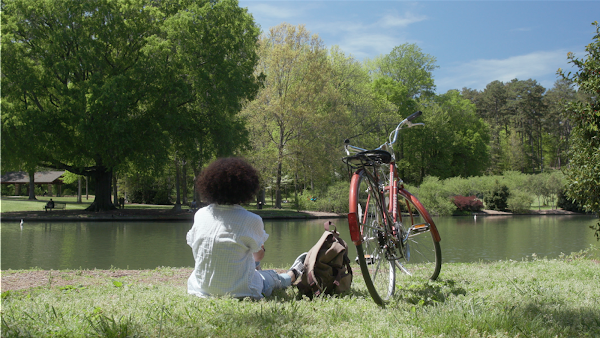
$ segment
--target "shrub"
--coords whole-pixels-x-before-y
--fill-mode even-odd
[[[524,213],[528,212],[533,202],[533,197],[529,193],[522,191],[514,191],[508,199],[507,201],[508,207],[513,213]]]
[[[577,202],[570,199],[566,196],[565,191],[559,191],[558,196],[557,207],[569,211],[582,213],[585,211],[581,207]]]
[[[170,205],[172,204],[171,200],[170,191],[165,187],[161,187],[156,193],[153,199],[153,204],[158,205]]]
[[[62,190],[62,196],[73,196],[77,194],[71,189],[67,189],[69,188]]]
[[[135,190],[130,190],[128,193],[128,197],[131,202],[132,203],[136,203],[143,204],[150,203],[153,201],[156,194],[156,190],[144,189],[137,189]]]
[[[496,184],[488,194],[484,197],[484,201],[488,209],[501,211],[505,211],[508,205],[507,201],[510,194],[508,186],[504,184],[500,184],[497,181]]]
[[[300,210],[305,210],[329,212],[342,213],[347,213],[349,205],[349,182],[341,181],[329,186],[325,192],[317,194],[314,192],[306,191],[301,195],[298,196],[298,204]],[[312,196],[316,200],[311,200]]]
[[[1,187],[1,195],[14,195],[14,190],[15,192],[14,185],[8,185],[2,184]]]
[[[451,195],[447,190],[444,184],[444,181],[440,181],[438,177],[428,176],[424,180],[418,189],[411,187],[407,187],[407,190],[415,195],[421,202],[431,215],[452,215],[456,208],[451,199]]]
[[[482,201],[475,196],[463,196],[457,195],[459,196],[454,196],[453,201],[454,205],[456,206],[458,210],[463,211],[467,211],[476,212],[481,210],[484,206]]]

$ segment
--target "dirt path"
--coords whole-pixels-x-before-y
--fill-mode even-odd
[[[61,287],[72,286],[77,288],[96,285],[112,283],[114,281],[120,282],[125,285],[130,284],[167,285],[184,288],[186,287],[187,280],[194,268],[188,268],[159,268],[152,270],[36,270],[11,270],[1,271],[1,291],[4,292],[9,290],[14,291],[46,286],[55,287]],[[286,271],[281,269],[277,269],[278,274]]]

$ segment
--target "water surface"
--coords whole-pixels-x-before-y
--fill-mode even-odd
[[[22,231],[17,223],[2,222],[1,227],[1,269],[26,269],[36,267],[44,269],[108,269],[112,267],[123,269],[152,269],[160,266],[193,267],[191,252],[184,239],[192,224],[187,222],[100,222],[26,223]],[[596,218],[588,216],[509,216],[505,217],[434,217],[442,238],[443,262],[469,262],[513,259],[520,260],[535,254],[540,257],[556,258],[562,253],[571,253],[593,246],[600,247],[589,226],[598,222]],[[266,244],[266,256],[263,262],[264,266],[288,267],[299,254],[308,250],[322,236],[324,220],[265,220],[265,229],[270,236]],[[331,219],[337,225],[342,237],[350,243],[347,221],[343,219]],[[354,255],[355,251],[352,247],[349,254]]]

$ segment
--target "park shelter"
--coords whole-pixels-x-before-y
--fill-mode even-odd
[[[63,183],[61,178],[65,171],[42,171],[34,173],[34,184],[40,185],[47,184],[51,196],[52,194],[52,186],[57,184],[58,188],[58,196],[62,195],[61,194],[62,186]],[[30,183],[29,179],[29,174],[25,172],[9,172],[1,175],[1,184],[15,184],[15,192],[18,193],[21,185],[25,185]]]

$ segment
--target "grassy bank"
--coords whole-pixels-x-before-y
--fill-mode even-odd
[[[82,199],[82,203],[77,203],[77,196],[52,197],[44,196],[38,196],[36,200],[28,200],[28,198],[24,196],[11,197],[3,196],[0,202],[0,208],[1,212],[41,211],[43,211],[46,204],[51,198],[55,202],[66,203],[67,205],[66,210],[83,210],[90,206],[94,200],[93,196],[86,200],[85,195]],[[174,205],[133,204],[126,204],[124,209],[172,209]],[[182,209],[188,209],[188,206],[182,206]]]
[[[582,252],[552,260],[534,258],[527,261],[503,261],[490,263],[444,264],[438,281],[402,280],[398,282],[399,294],[385,309],[379,308],[368,295],[357,267],[352,292],[341,298],[296,299],[296,289],[283,290],[263,301],[240,301],[232,299],[201,299],[186,294],[186,279],[191,269],[163,268],[131,274],[121,270],[107,271],[46,271],[41,286],[6,291],[4,281],[24,278],[40,271],[2,271],[2,337],[70,337],[81,336],[114,337],[322,337],[595,337],[600,336],[600,264]]]
[[[87,200],[83,199],[82,203],[77,203],[76,197],[72,196],[60,197],[44,197],[38,196],[38,200],[30,201],[25,196],[12,197],[3,196],[0,200],[0,211],[3,216],[14,216],[14,213],[24,213],[19,217],[25,217],[34,213],[46,216],[65,216],[64,210],[55,210],[45,213],[43,209],[47,202],[51,198],[56,202],[67,203],[66,212],[72,216],[78,212],[82,214],[89,213],[84,210],[93,202],[93,195]],[[243,205],[248,210],[254,212],[265,218],[290,218],[307,217],[307,214],[297,212],[290,203],[284,203],[282,209],[274,209],[271,204],[259,210],[255,204]],[[144,215],[144,211],[151,217],[152,212],[161,211],[169,211],[173,209],[173,205],[132,204],[125,204],[124,208],[125,214],[134,212],[138,215]],[[188,206],[182,205],[181,212],[186,212],[190,210]]]

